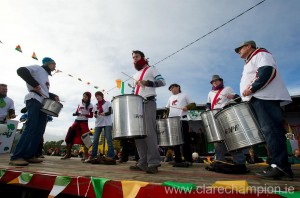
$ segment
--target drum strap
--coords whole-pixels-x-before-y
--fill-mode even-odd
[[[212,105],[212,109],[214,109],[214,107],[217,101],[217,99],[223,89],[224,88],[220,89],[219,89],[213,100]]]
[[[148,65],[147,67],[145,67],[141,74],[141,76],[140,76],[139,80],[140,82],[143,78],[145,74],[145,73],[149,67]],[[136,87],[135,95],[138,95],[140,88],[140,87],[138,84]]]

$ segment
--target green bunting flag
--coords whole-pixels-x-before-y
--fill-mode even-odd
[[[92,183],[94,189],[95,195],[96,193],[96,198],[102,198],[103,190],[105,183],[110,179],[102,178],[97,178],[91,177]]]
[[[290,192],[281,191],[279,192],[275,192],[275,194],[279,195],[286,198],[299,198],[300,196],[300,191]]]
[[[167,181],[163,183],[162,182],[162,186],[167,186],[178,189],[182,190],[186,192],[190,192],[190,190],[194,189],[194,190],[196,189],[196,185],[192,183],[183,183],[177,182]]]
[[[0,170],[0,180],[6,172],[6,170],[4,169],[2,170]]]
[[[9,184],[23,184],[25,185],[29,183],[30,182],[33,175],[33,174],[22,172],[18,177],[9,182]]]
[[[121,87],[121,94],[124,95],[124,82],[122,80]]]
[[[54,186],[53,187],[48,197],[49,198],[54,198],[56,196],[66,188],[71,181],[71,177],[63,176],[57,176],[55,180]]]

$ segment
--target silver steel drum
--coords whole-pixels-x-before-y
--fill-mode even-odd
[[[213,142],[220,142],[224,140],[224,136],[220,129],[219,123],[218,122],[215,118],[214,115],[218,113],[221,110],[219,109],[213,109],[215,110],[206,111],[201,113],[200,115],[202,119],[208,142],[212,143]]]
[[[114,97],[112,101],[113,115],[113,127],[114,139],[137,138],[142,138],[147,136],[144,121],[144,102],[143,104],[144,99],[140,96],[136,95],[132,95],[126,94],[128,95],[121,95]]]
[[[46,114],[51,116],[58,117],[58,116],[60,112],[63,107],[63,106],[60,102],[47,98],[45,98],[42,103],[43,105],[41,109],[42,112],[46,113]]]
[[[220,123],[220,129],[223,131],[225,143],[229,151],[237,150],[255,145],[261,143],[265,141],[262,133],[254,115],[251,108],[250,104],[246,102],[240,103],[229,107],[222,110],[215,115],[216,120]]]
[[[172,117],[165,119],[160,119],[156,121],[157,125],[158,142],[159,146],[172,146],[184,144],[183,136],[182,134],[181,121],[179,116],[177,117]]]

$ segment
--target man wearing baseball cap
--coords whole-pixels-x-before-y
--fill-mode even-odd
[[[267,169],[256,172],[257,175],[263,178],[270,179],[280,179],[293,180],[293,173],[288,162],[288,158],[285,133],[282,123],[282,114],[280,106],[286,105],[291,102],[291,98],[285,85],[279,73],[277,64],[270,52],[263,48],[257,48],[255,41],[250,40],[242,43],[239,47],[235,48],[235,52],[243,59],[245,60],[245,64],[240,83],[240,91],[243,101],[248,101],[253,107],[254,113],[256,116],[262,132],[264,135],[269,153],[272,158],[270,162],[270,165]]]

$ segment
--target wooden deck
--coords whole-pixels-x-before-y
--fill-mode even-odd
[[[130,171],[128,166],[136,164],[134,161],[129,161],[125,163],[114,165],[95,165],[81,162],[79,158],[72,158],[68,160],[62,160],[58,157],[52,156],[46,156],[43,163],[37,164],[30,164],[29,166],[21,167],[9,166],[9,154],[0,154],[0,169],[12,170],[26,172],[66,176],[77,177],[79,176],[84,177],[99,177],[117,181],[126,180],[143,181],[151,183],[160,184],[166,181],[189,183],[193,183],[199,186],[211,186],[214,182],[218,181],[241,180],[246,180],[250,186],[280,186],[282,189],[286,187],[293,187],[296,191],[300,191],[300,166],[292,166],[295,176],[294,181],[284,181],[264,180],[257,177],[254,173],[257,170],[267,166],[255,164],[246,166],[251,170],[248,174],[240,175],[233,175],[216,173],[205,170],[206,164],[200,163],[194,163],[193,166],[186,168],[177,168],[173,167],[167,163],[162,162],[158,174],[149,174],[139,171]]]

